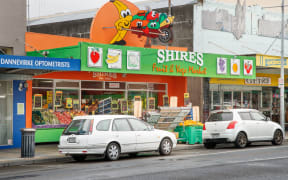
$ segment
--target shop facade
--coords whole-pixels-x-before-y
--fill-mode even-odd
[[[13,148],[21,146],[21,128],[26,128],[29,123],[29,119],[31,122],[31,115],[30,101],[31,97],[29,93],[29,88],[32,89],[32,87],[29,81],[32,80],[33,74],[42,72],[42,70],[49,71],[49,70],[53,71],[62,70],[62,71],[69,70],[80,70],[80,60],[75,59],[71,63],[71,59],[48,58],[20,56],[6,55],[0,55],[0,66],[1,70],[0,83],[0,149]]]
[[[161,107],[166,106],[182,107],[188,104],[184,100],[184,94],[187,93],[187,77],[207,77],[240,78],[247,77],[249,80],[255,78],[255,58],[239,56],[236,61],[234,56],[230,56],[178,51],[174,50],[152,49],[102,44],[88,43],[79,43],[78,46],[46,50],[52,57],[72,56],[77,58],[81,57],[81,71],[77,72],[54,72],[33,77],[32,86],[32,127],[37,128],[36,135],[36,142],[52,142],[57,141],[63,130],[75,115],[94,114],[128,114],[143,118],[146,112],[157,112]],[[251,67],[248,74],[245,70],[245,63],[250,63]],[[235,73],[231,71],[230,64],[236,64],[234,67]],[[28,54],[31,55],[37,55],[36,51]]]

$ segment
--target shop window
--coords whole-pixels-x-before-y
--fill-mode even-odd
[[[61,82],[56,82],[56,87],[59,87],[57,88],[62,87],[75,88],[79,88],[79,82],[75,81],[59,81]]]
[[[251,105],[251,92],[243,92],[243,107],[246,108],[252,108]]]
[[[162,84],[152,83],[148,83],[148,89],[150,90],[165,91],[166,89],[166,84]]]
[[[265,108],[270,108],[271,106],[271,96],[272,96],[271,92],[272,94],[271,90],[263,90],[262,93],[262,107]]]
[[[105,89],[124,89],[122,90],[126,89],[126,85],[125,82],[105,82]]]
[[[224,91],[223,94],[223,98],[224,96],[223,101],[224,99],[223,104],[223,108],[226,109],[230,109],[232,106],[232,92],[230,91]]]
[[[212,100],[212,108],[211,106],[212,110],[217,110],[221,109],[220,98],[220,92],[218,91],[212,91],[211,94],[212,92],[211,96]]]
[[[137,89],[142,90],[147,90],[147,84],[145,83],[138,83],[140,84],[136,83],[134,84],[128,84],[128,89],[130,89],[137,90],[135,89],[139,90]]]
[[[45,79],[33,79],[32,83],[32,87],[43,87],[52,88],[53,86],[53,80]]]
[[[86,89],[103,89],[103,82],[91,81],[81,81],[81,88]]]
[[[241,108],[241,91],[234,91],[233,94],[233,108]]]
[[[255,109],[259,109],[261,106],[261,91],[252,91],[252,108]]]

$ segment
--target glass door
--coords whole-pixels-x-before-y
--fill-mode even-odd
[[[12,141],[13,137],[12,133],[13,133],[12,129],[13,125],[13,117],[12,119],[13,111],[13,101],[12,96],[13,98],[12,86],[12,82],[10,81],[0,81],[0,145],[12,145],[13,143]]]

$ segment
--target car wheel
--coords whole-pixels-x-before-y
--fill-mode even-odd
[[[281,131],[280,130],[276,130],[274,134],[274,136],[272,142],[273,145],[281,145],[283,141],[283,135]]]
[[[118,144],[116,143],[110,143],[107,147],[105,156],[107,160],[114,161],[119,159],[120,153],[120,148]]]
[[[204,143],[204,147],[208,149],[214,149],[216,147],[216,143]]]
[[[160,144],[159,151],[160,155],[170,155],[172,151],[172,143],[170,139],[166,138],[162,140]]]
[[[87,156],[85,155],[72,155],[72,157],[75,161],[82,162],[86,159]]]
[[[239,148],[245,148],[247,146],[248,142],[248,140],[246,136],[243,132],[240,132],[237,136],[235,143],[235,146]]]

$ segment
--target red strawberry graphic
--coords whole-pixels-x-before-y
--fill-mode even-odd
[[[93,51],[90,53],[90,57],[93,63],[96,64],[99,60],[100,56],[98,52],[97,51]]]
[[[246,62],[244,66],[247,73],[250,74],[250,72],[252,69],[252,65],[247,63]]]

